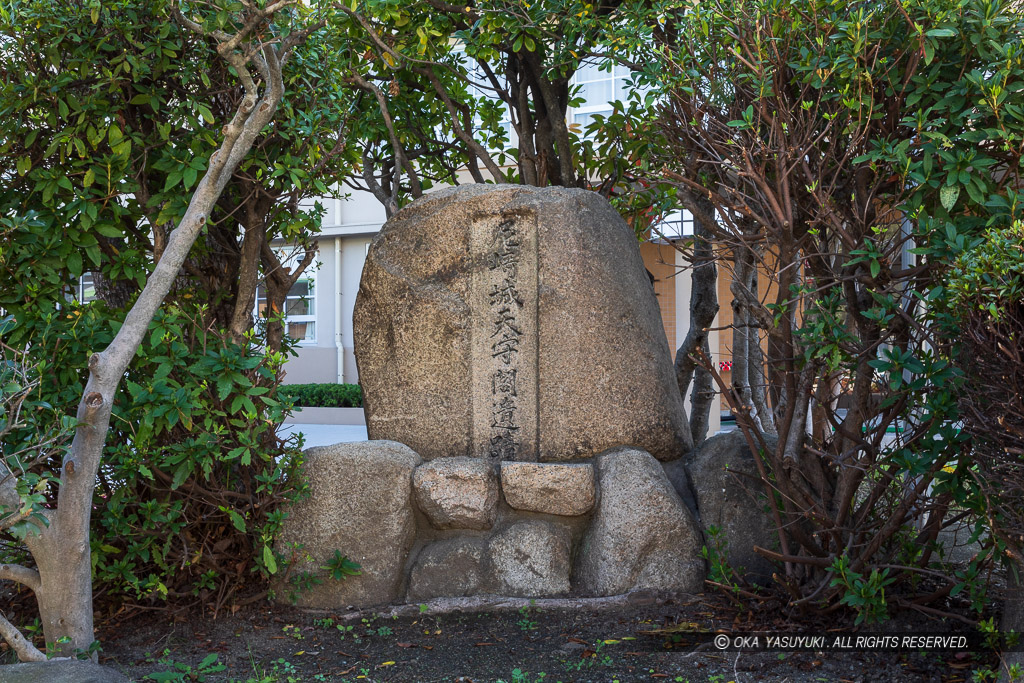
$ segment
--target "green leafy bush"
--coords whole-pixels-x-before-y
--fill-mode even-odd
[[[989,230],[973,247],[958,258],[946,284],[945,312],[948,317],[949,335],[959,349],[956,359],[971,389],[960,396],[960,405],[965,432],[971,435],[970,475],[964,478],[964,504],[978,513],[1000,558],[1013,560],[1024,567],[1024,391],[1024,223],[1018,222],[1011,226]]]
[[[113,416],[97,484],[92,523],[92,565],[100,596],[121,596],[141,602],[228,598],[238,591],[253,592],[263,583],[250,577],[276,574],[278,562],[271,545],[285,515],[280,506],[305,491],[297,470],[302,461],[299,437],[279,438],[275,432],[292,402],[276,394],[285,352],[268,352],[252,333],[238,343],[201,321],[207,307],[170,305],[159,312],[116,397]],[[28,359],[38,380],[32,399],[70,412],[77,402],[87,357],[93,348],[104,346],[120,323],[101,301],[84,306],[69,304],[57,315],[8,321],[4,338],[16,347],[28,339],[39,339]],[[40,481],[59,468],[58,458],[34,462]],[[39,492],[51,503],[57,493],[55,484]],[[17,537],[7,536],[9,554],[17,553]]]
[[[363,399],[361,386],[354,384],[313,384],[299,384],[283,385],[280,390],[280,396],[289,398],[296,406],[309,407],[361,407]]]

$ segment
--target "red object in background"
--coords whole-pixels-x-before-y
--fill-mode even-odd
[[[732,361],[720,361],[719,366],[720,364],[720,371],[723,372],[731,371],[733,363]]]

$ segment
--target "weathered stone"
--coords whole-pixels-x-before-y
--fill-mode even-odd
[[[771,581],[773,566],[771,562],[753,550],[754,544],[773,549],[777,547],[777,536],[762,489],[756,464],[741,430],[736,430],[709,438],[687,459],[687,468],[694,491],[701,524],[705,530],[713,526],[720,529],[722,542],[729,565],[752,582],[766,584]],[[766,435],[766,440],[770,448],[774,448],[777,440],[774,436]]]
[[[411,569],[407,600],[411,602],[419,602],[439,597],[458,597],[477,594],[483,576],[481,564],[484,556],[486,541],[482,539],[468,538],[454,538],[435,542],[423,548]]]
[[[422,459],[406,445],[389,441],[370,441],[311,448],[305,452],[304,473],[310,485],[310,495],[293,506],[279,536],[279,550],[287,555],[289,543],[300,543],[307,559],[301,559],[291,573],[313,571],[323,582],[304,592],[295,593],[292,586],[277,584],[274,589],[280,600],[285,601],[295,594],[299,605],[328,608],[372,606],[392,601],[399,597],[405,563],[415,535],[412,499],[412,473]],[[338,581],[330,578],[322,568],[334,555],[335,549],[361,565],[361,574]]]
[[[501,485],[507,503],[514,509],[566,516],[585,515],[593,507],[595,498],[595,486],[593,466],[589,464],[572,464],[534,463],[503,461],[501,465]]]
[[[4,666],[0,666],[0,680],[4,683],[129,683],[130,679],[115,670],[90,661],[72,660],[57,660],[55,661],[22,663]]]
[[[426,514],[432,525],[440,529],[490,529],[496,517],[498,494],[498,480],[493,467],[487,461],[463,457],[438,459],[417,468],[413,477],[415,497],[419,509]]]
[[[354,313],[355,347],[370,437],[396,440],[410,445],[427,460],[456,455],[527,461],[563,461],[587,457],[616,445],[634,444],[667,461],[680,456],[691,444],[656,300],[632,231],[610,205],[596,193],[576,189],[470,185],[440,191],[418,200],[389,220],[370,245]]]
[[[508,527],[491,538],[488,546],[490,565],[493,576],[492,584],[495,591],[502,594],[521,597],[548,597],[567,593],[570,589],[570,560],[571,530],[563,525],[537,520],[519,521]]]
[[[699,515],[694,494],[683,459],[662,463],[662,467],[667,477],[681,499],[693,515],[699,522]]]
[[[596,512],[584,536],[576,567],[579,590],[584,594],[606,596],[642,589],[669,590],[697,592],[702,589],[706,570],[701,554],[703,540],[696,522],[671,485],[660,465],[650,454],[637,449],[621,448],[599,455],[596,461],[600,494]]]

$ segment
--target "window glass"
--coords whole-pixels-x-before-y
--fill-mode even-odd
[[[284,334],[302,344],[316,344],[316,310],[315,287],[318,263],[314,262],[308,266],[289,291],[284,302]],[[275,249],[283,267],[291,271],[300,263],[304,255],[304,251],[291,249]],[[266,287],[261,283],[257,289],[256,314],[258,318],[266,318],[269,314]]]

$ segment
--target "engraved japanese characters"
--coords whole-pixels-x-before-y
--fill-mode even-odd
[[[622,444],[644,448],[660,460],[673,460],[691,447],[657,304],[632,231],[602,197],[586,190],[474,185],[447,189],[431,194],[394,215],[371,243],[354,312],[356,354],[370,439],[392,439],[409,445],[426,460],[465,456],[500,461],[573,461]]]

